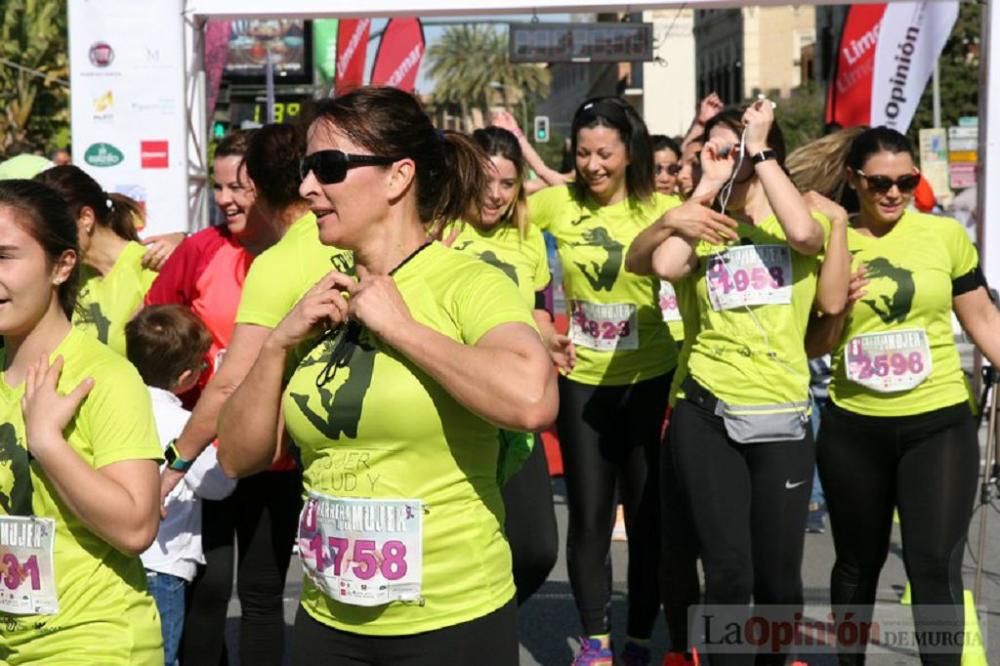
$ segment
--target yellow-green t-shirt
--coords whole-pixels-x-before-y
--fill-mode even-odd
[[[697,298],[698,332],[693,344],[688,365],[691,378],[731,405],[789,405],[808,401],[809,373],[804,338],[814,299],[822,255],[806,256],[791,249],[777,217],[773,215],[755,226],[740,222],[737,229],[739,240],[723,246],[700,240],[695,248],[699,264],[685,280],[693,283]],[[710,297],[707,275],[711,270],[714,298],[732,303],[738,298],[757,299],[773,298],[773,301],[716,310]],[[813,217],[821,224],[826,238],[830,235],[829,220],[814,212]]]
[[[0,613],[0,664],[40,663],[91,664],[103,666],[163,665],[161,627],[155,605],[146,590],[146,579],[139,556],[124,555],[94,533],[75,516],[50,483],[41,465],[28,457],[20,402],[25,386],[13,388],[0,379],[0,515],[52,518],[55,526],[54,563],[58,608],[56,615],[19,615]],[[51,356],[63,355],[65,363],[58,385],[59,393],[68,393],[87,377],[94,377],[96,383],[65,431],[69,445],[94,469],[130,459],[163,459],[148,391],[131,363],[81,331],[73,328]],[[0,365],[5,353],[0,349]],[[6,551],[0,542],[0,554]]]
[[[673,325],[670,330],[677,340],[683,341],[678,358],[677,364],[670,390],[669,403],[671,407],[675,405],[684,379],[687,375],[689,361],[694,342],[698,333],[700,322],[698,314],[698,298],[692,280],[680,280],[672,287],[677,301],[677,307],[681,318],[680,322],[667,322],[671,324],[680,323],[682,331],[675,333]]]
[[[952,281],[969,273],[979,264],[978,254],[961,225],[955,220],[907,210],[889,233],[879,238],[864,235],[853,229],[848,229],[848,247],[854,262],[866,265],[868,283],[865,296],[853,305],[833,357],[830,397],[838,406],[850,411],[871,416],[904,416],[922,413],[964,402],[969,395],[952,329]],[[924,330],[930,353],[930,374],[916,387],[901,392],[880,393],[848,379],[845,349],[850,341],[860,334]],[[896,372],[891,364],[886,367],[887,375]]]
[[[81,268],[81,285],[73,315],[73,325],[96,338],[122,356],[126,355],[125,325],[141,307],[146,293],[157,276],[156,272],[141,266],[142,259],[147,249],[137,242],[129,241],[107,275],[103,275],[93,268],[84,264]]]
[[[497,481],[498,438],[496,426],[471,413],[420,368],[365,330],[355,343],[348,342],[349,360],[320,388],[316,387],[341,336],[321,341],[302,359],[284,393],[283,407],[288,430],[301,449],[306,490],[340,498],[422,500],[422,603],[396,601],[372,607],[344,604],[324,594],[306,576],[301,606],[318,621],[348,632],[370,635],[406,635],[438,629],[482,617],[507,603],[514,595],[509,548],[504,533],[504,508]],[[393,277],[413,319],[464,345],[473,345],[495,326],[514,321],[533,326],[531,312],[510,280],[483,262],[433,242],[402,266]]]
[[[646,204],[632,197],[618,204],[603,207],[589,198],[581,202],[575,199],[569,186],[546,188],[528,198],[531,223],[555,236],[562,271],[570,325],[570,336],[576,347],[576,365],[568,378],[589,385],[622,385],[635,383],[665,374],[676,366],[677,350],[659,306],[660,280],[637,275],[624,270],[624,259],[629,246],[639,233],[680,202],[676,197],[657,194]]]
[[[502,222],[487,230],[480,230],[471,224],[459,222],[460,230],[450,246],[457,251],[474,256],[502,271],[515,283],[528,306],[534,308],[536,292],[545,288],[551,280],[544,239],[540,230],[534,225],[529,226],[525,237],[512,223]],[[443,237],[447,239],[454,230],[452,225],[445,229]]]
[[[273,329],[311,287],[330,271],[335,269],[345,273],[353,272],[353,256],[350,252],[331,246],[323,245],[320,240],[315,216],[310,212],[297,220],[289,227],[280,241],[262,253],[253,262],[245,280],[236,319],[237,324],[253,324]]]

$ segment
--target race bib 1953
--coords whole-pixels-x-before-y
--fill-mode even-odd
[[[631,350],[637,349],[639,345],[637,311],[635,304],[600,304],[581,301],[573,301],[571,306],[570,337],[574,345],[602,351]]]
[[[298,532],[299,555],[307,575],[329,597],[342,603],[360,606],[375,606],[397,601],[419,601],[422,578],[422,500],[380,500],[337,498],[311,492],[301,513]]]
[[[53,549],[55,534],[55,521],[50,518],[0,516],[0,613],[19,615],[55,615],[59,610],[53,558]]]
[[[889,393],[910,390],[921,384],[930,375],[932,367],[931,353],[926,333],[922,328],[897,331],[866,334],[856,336],[849,341],[844,350],[847,379],[879,393]]]
[[[732,247],[706,258],[706,279],[709,299],[714,310],[718,311],[759,305],[791,303],[792,289],[792,266],[789,248],[784,245],[748,245]]]

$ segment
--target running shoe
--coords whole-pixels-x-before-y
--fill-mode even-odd
[[[641,645],[632,641],[626,641],[624,649],[620,655],[620,662],[621,666],[649,666],[652,662],[652,657],[651,652],[648,646]]]
[[[805,531],[806,533],[823,534],[825,531],[825,508],[822,504],[816,503],[810,503]]]
[[[614,657],[611,648],[602,646],[600,639],[583,636],[580,639],[580,650],[570,666],[614,666]]]
[[[612,534],[612,541],[623,542],[627,541],[627,536],[622,505],[618,505],[616,513],[616,518]]]

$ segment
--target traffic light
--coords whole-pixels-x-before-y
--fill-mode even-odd
[[[536,143],[544,143],[548,142],[550,137],[549,126],[549,116],[534,116],[534,135]]]
[[[215,121],[213,125],[212,134],[215,139],[220,139],[224,137],[226,133],[226,128],[225,123],[219,121]]]

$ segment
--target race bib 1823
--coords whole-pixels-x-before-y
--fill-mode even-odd
[[[844,350],[847,379],[879,393],[890,393],[910,390],[921,384],[930,375],[932,368],[931,354],[926,333],[923,328],[857,335],[849,341]]]
[[[55,615],[59,610],[53,558],[53,550],[55,534],[55,521],[50,518],[0,516],[0,613],[19,615]]]
[[[706,279],[709,299],[714,310],[718,311],[758,305],[791,303],[792,289],[792,266],[789,248],[784,245],[748,245],[732,247],[706,258]]]
[[[631,350],[637,349],[639,344],[637,310],[635,304],[601,304],[582,301],[571,301],[570,336],[573,343],[579,346],[602,351]]]
[[[379,606],[395,601],[419,601],[422,578],[422,500],[388,500],[335,498],[311,491],[300,516],[298,535],[299,555],[307,575],[329,597],[342,603],[360,606]]]

